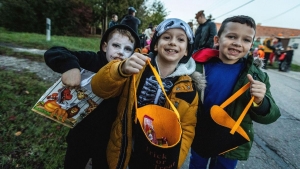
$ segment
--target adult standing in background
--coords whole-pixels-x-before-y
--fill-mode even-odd
[[[254,50],[254,49],[259,47],[260,44],[261,46],[261,38],[259,37],[257,37],[255,41],[253,43],[252,50]]]
[[[217,33],[217,29],[215,23],[210,20],[212,19],[206,19],[205,17],[204,10],[202,10],[197,13],[196,14],[195,18],[197,21],[199,25],[196,31],[195,36],[194,51],[198,50],[202,48],[213,48],[214,43],[213,39],[214,37]]]
[[[111,28],[113,26],[117,25],[118,23],[117,24],[118,18],[119,17],[115,14],[113,14],[112,17],[112,19],[109,23],[109,28]]]
[[[131,28],[138,34],[138,25],[142,22],[137,18],[135,17],[135,13],[137,12],[134,7],[129,7],[128,10],[128,15],[127,15],[122,19],[121,24],[124,24],[130,27]]]
[[[271,54],[275,49],[273,45],[274,35],[271,35],[271,37],[267,38],[263,41],[265,56],[263,69],[267,69],[267,64]]]

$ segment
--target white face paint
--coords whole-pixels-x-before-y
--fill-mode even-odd
[[[108,41],[107,45],[104,45],[102,49],[103,49],[104,52],[106,52],[106,57],[109,63],[112,60],[118,59],[121,60],[125,59],[131,56],[134,51],[134,43],[131,42],[127,36],[124,36],[118,33],[114,33],[112,36],[112,38]]]

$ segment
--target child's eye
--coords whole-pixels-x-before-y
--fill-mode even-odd
[[[235,36],[228,36],[228,38],[233,39],[235,39]]]
[[[125,51],[132,53],[133,51],[134,50],[130,47],[125,47]]]
[[[180,42],[184,42],[186,40],[183,38],[179,38],[178,39]]]
[[[170,39],[170,37],[168,36],[164,36],[163,39]]]
[[[252,42],[252,40],[248,39],[244,39],[245,42]]]
[[[120,47],[120,45],[118,44],[112,44],[113,47]]]

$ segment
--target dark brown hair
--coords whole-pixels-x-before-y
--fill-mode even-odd
[[[197,19],[201,16],[205,16],[204,11],[205,10],[200,10],[200,11],[196,13],[195,19]]]
[[[256,31],[256,26],[255,22],[252,17],[241,15],[237,15],[239,16],[228,17],[230,18],[225,19],[222,23],[217,35],[220,37],[224,30],[227,23],[232,22],[243,24],[245,24],[250,27],[254,29],[255,33]],[[255,37],[254,35],[253,39]]]

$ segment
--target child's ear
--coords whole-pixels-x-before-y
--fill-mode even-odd
[[[219,37],[218,36],[214,36],[214,46],[219,46]]]
[[[102,46],[102,51],[104,52],[108,51],[106,50],[107,48],[107,43],[105,41]]]

